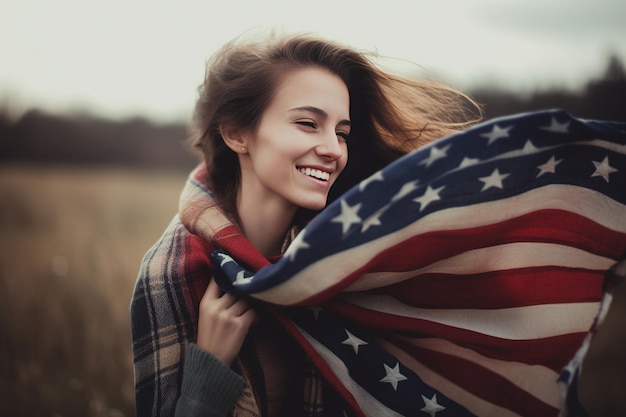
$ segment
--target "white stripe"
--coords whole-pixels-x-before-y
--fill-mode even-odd
[[[504,200],[442,210],[426,216],[398,231],[354,248],[337,253],[310,265],[299,273],[281,284],[268,290],[254,294],[255,298],[282,305],[296,304],[319,293],[336,284],[353,271],[362,267],[383,250],[416,235],[439,230],[451,230],[484,226],[524,215],[542,209],[559,209],[579,214],[618,232],[626,233],[626,206],[605,197],[600,193],[584,188],[565,185],[550,185],[539,189],[535,189],[515,197]]]
[[[422,274],[430,273],[453,274],[463,275],[522,268],[552,266],[570,268],[581,268],[600,271],[607,270],[615,263],[613,259],[602,257],[577,248],[547,243],[518,242],[491,247],[482,248],[468,251],[415,270],[403,272],[384,272],[363,274],[360,279],[344,290],[347,291],[362,291],[400,282]]]
[[[619,144],[601,139],[594,139],[590,141],[581,141],[571,142],[570,144],[574,145],[587,146],[594,146],[606,149],[614,152],[619,153],[626,155],[626,144]]]
[[[361,410],[366,416],[377,417],[402,417],[402,416],[379,401],[350,377],[349,372],[343,361],[336,357],[334,353],[325,346],[319,342],[300,327],[296,326],[297,330],[302,334],[316,351],[324,360],[329,366],[337,378],[341,380],[343,385],[351,394],[355,399]]]
[[[472,331],[491,336],[511,340],[528,340],[563,335],[580,332],[588,332],[599,311],[600,302],[588,302],[561,304],[550,304],[498,309],[483,310],[479,309],[425,309],[412,307],[402,303],[393,297],[385,295],[344,294],[341,299],[354,305],[373,311],[403,317],[425,320],[444,325]],[[445,297],[445,293],[440,296]]]
[[[623,218],[626,213],[626,205],[620,203],[607,197],[601,193],[587,188],[563,184],[553,184],[533,189],[513,197],[500,200],[446,209],[431,213],[409,226],[420,225],[415,230],[422,233],[440,230],[451,230],[489,225],[515,218],[543,209],[559,209],[585,217],[617,232],[626,233],[626,223]]]
[[[446,354],[472,362],[506,379],[513,384],[544,402],[556,408],[560,408],[560,402],[557,381],[559,374],[544,366],[538,365],[531,365],[519,362],[507,361],[486,357],[470,349],[464,348],[446,340],[437,339],[401,338],[407,342],[418,347]]]

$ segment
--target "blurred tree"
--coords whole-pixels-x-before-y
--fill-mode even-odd
[[[0,107],[0,163],[15,162],[33,162],[41,164],[67,164],[88,166],[101,165],[122,165],[143,168],[174,169],[188,170],[197,163],[198,157],[192,154],[185,144],[186,128],[183,124],[157,125],[143,118],[133,118],[123,121],[111,121],[85,115],[69,115],[63,116],[47,114],[37,110],[22,112],[17,118],[8,103]],[[590,80],[578,93],[561,89],[553,89],[522,94],[487,87],[470,91],[471,95],[485,106],[487,119],[504,115],[553,108],[563,108],[576,117],[605,120],[626,121],[626,71],[623,63],[616,54],[608,58],[606,69],[600,78]]]
[[[626,71],[624,65],[617,55],[613,55],[609,58],[609,62],[603,79],[606,81],[626,81]]]
[[[59,116],[47,114],[37,110],[30,110],[14,121],[0,117],[0,162],[34,162],[42,164],[66,164],[87,166],[108,165],[122,165],[143,168],[149,167],[167,169],[188,169],[197,163],[197,157],[192,154],[185,144],[186,130],[183,125],[177,124],[159,126],[141,118],[134,118],[123,121],[111,121],[83,115],[75,116]]]
[[[614,55],[610,57],[603,77],[598,80],[592,81],[586,86],[584,105],[584,111],[585,117],[600,119],[626,121],[626,72],[623,64],[617,56]]]
[[[619,121],[626,121],[626,73],[623,63],[617,55],[612,55],[609,59],[605,71],[601,77],[590,81],[578,92],[567,91],[562,89],[552,89],[534,92],[528,95],[523,95],[509,91],[486,88],[477,89],[469,93],[486,106],[486,118],[490,118],[515,113],[554,108],[563,108],[575,116],[583,118]]]

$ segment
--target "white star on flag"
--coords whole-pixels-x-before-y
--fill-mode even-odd
[[[368,178],[362,181],[359,185],[359,190],[362,191],[371,183],[375,182],[376,181],[384,181],[383,174],[379,171],[374,174]]]
[[[319,314],[321,311],[322,310],[321,307],[317,306],[313,306],[309,308],[312,312],[316,320],[319,318]]]
[[[401,374],[399,370],[399,363],[397,363],[393,369],[385,364],[384,365],[386,376],[378,382],[386,382],[390,383],[395,391],[397,391],[397,386],[400,381],[407,380],[407,377]]]
[[[555,173],[556,167],[562,160],[556,160],[554,154],[546,163],[542,164],[537,167],[540,171],[536,178],[538,178],[542,175],[548,173]]]
[[[498,139],[503,138],[509,137],[509,130],[511,130],[513,126],[509,126],[505,128],[500,128],[496,123],[493,127],[491,132],[487,133],[480,134],[480,136],[488,139],[488,145],[490,145]]]
[[[480,162],[480,159],[476,158],[474,158],[464,157],[459,166],[459,168],[464,168],[473,165],[475,165]]]
[[[361,232],[363,233],[367,231],[370,227],[375,226],[381,226],[382,224],[380,220],[380,216],[389,208],[389,204],[380,209],[363,221],[362,227],[361,228]]]
[[[437,412],[445,410],[446,407],[444,407],[438,404],[436,395],[435,393],[431,399],[429,399],[423,395],[421,396],[426,406],[419,410],[428,413],[431,417],[435,417]]]
[[[443,149],[440,149],[434,146],[430,149],[430,152],[429,157],[423,160],[418,164],[423,165],[425,164],[428,167],[433,164],[436,160],[447,157],[447,150],[449,149],[450,145],[446,145]]]
[[[355,354],[359,355],[358,354],[359,346],[365,345],[369,344],[368,343],[357,337],[352,334],[346,329],[345,331],[347,335],[347,339],[340,343],[347,345],[351,345],[354,350]]]
[[[608,156],[604,158],[604,160],[600,162],[596,161],[592,161],[596,169],[594,173],[591,175],[592,177],[597,176],[602,176],[604,180],[608,183],[609,181],[609,176],[611,173],[618,172],[618,169],[614,168],[609,165]]]
[[[500,174],[498,169],[496,168],[489,176],[485,177],[480,177],[479,180],[485,183],[481,191],[481,192],[486,190],[492,187],[502,188],[502,181],[511,174]]]
[[[564,122],[565,123],[560,123],[555,119],[557,118],[552,117],[550,126],[539,127],[542,131],[543,130],[556,133],[568,133],[569,129],[570,121]]]
[[[395,194],[391,199],[392,203],[399,200],[405,196],[409,194],[418,188],[418,185],[419,181],[412,181],[404,184],[403,185],[398,193]]]
[[[436,189],[434,189],[429,185],[426,190],[424,194],[420,197],[414,199],[413,201],[420,204],[420,212],[429,204],[434,201],[440,200],[441,199],[439,195],[440,191],[446,186],[442,186]]]
[[[220,263],[221,268],[222,267],[226,264],[230,262],[235,262],[231,257],[225,254],[219,254],[219,255],[222,260]]]
[[[297,254],[299,250],[306,249],[310,248],[310,245],[304,241],[305,230],[302,230],[295,238],[289,246],[285,254],[291,261],[294,261]]]
[[[254,275],[253,275],[249,277],[245,277],[245,270],[242,270],[237,273],[236,279],[233,283],[233,285],[242,285],[250,283],[254,278]]]
[[[537,151],[537,148],[532,144],[531,140],[527,140],[524,145],[523,149],[522,150],[524,153],[531,154]]]
[[[331,221],[335,223],[342,223],[342,233],[345,234],[349,229],[352,224],[359,224],[362,220],[357,214],[362,204],[360,202],[354,206],[350,206],[343,199],[340,201],[341,205],[341,214],[333,218]]]

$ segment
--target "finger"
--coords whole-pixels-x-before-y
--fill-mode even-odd
[[[258,321],[258,316],[255,310],[253,309],[248,309],[246,312],[241,315],[241,319],[244,320],[248,327],[249,327]]]
[[[219,310],[224,310],[231,306],[236,300],[236,299],[231,296],[224,297],[222,294],[222,291],[218,285],[214,280],[211,280],[208,285],[202,298],[200,302],[200,307],[202,311],[212,310],[216,309]]]
[[[214,279],[211,279],[205,291],[205,296],[207,296],[212,299],[216,299],[219,298],[220,294],[220,289]]]
[[[238,300],[228,307],[229,312],[234,316],[240,316],[251,309],[249,304],[248,303],[245,299],[240,299]]]

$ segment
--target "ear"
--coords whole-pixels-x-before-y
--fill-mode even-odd
[[[224,126],[220,126],[220,133],[226,145],[234,152],[238,154],[243,154],[247,153],[248,147],[247,148],[248,143],[247,136],[240,130],[233,127]]]

